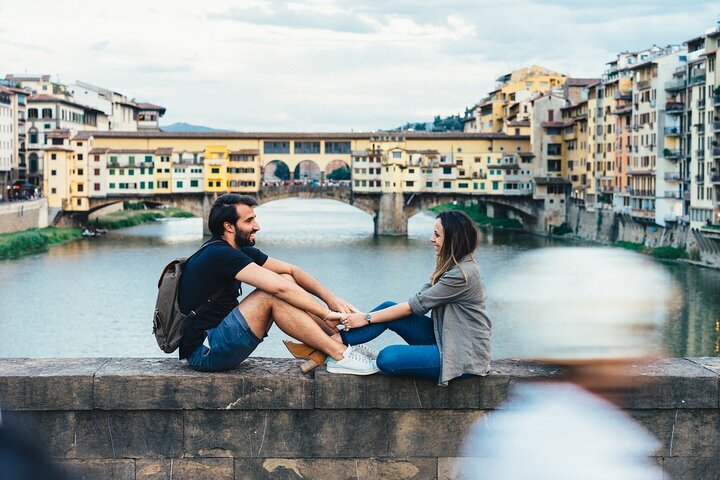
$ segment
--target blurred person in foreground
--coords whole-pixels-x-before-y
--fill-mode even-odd
[[[515,389],[505,407],[482,418],[472,426],[464,445],[457,478],[518,479],[659,479],[663,474],[650,457],[659,447],[659,442],[619,408],[632,388],[643,388],[628,373],[629,365],[662,356],[662,327],[678,298],[670,277],[660,266],[637,254],[608,248],[553,248],[534,251],[519,257],[497,286],[498,307],[517,315],[516,335],[523,350],[518,357],[562,367],[561,374],[555,381],[524,384]]]

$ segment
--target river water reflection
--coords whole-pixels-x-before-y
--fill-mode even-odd
[[[151,334],[151,314],[155,300],[157,278],[162,267],[174,257],[191,255],[201,241],[201,219],[184,219],[154,223],[112,232],[109,236],[52,247],[48,253],[0,263],[0,357],[162,356]],[[428,242],[434,219],[431,214],[418,214],[410,220],[408,238],[373,238],[372,217],[356,209],[334,201],[289,199],[257,207],[260,226],[257,246],[272,256],[295,264],[310,272],[339,295],[362,309],[369,309],[385,300],[404,301],[425,282],[434,265],[434,256]],[[718,354],[718,323],[720,316],[720,272],[674,263],[664,263],[665,267],[679,283],[684,294],[683,307],[678,317],[669,324],[665,337],[672,356],[714,356]],[[489,310],[493,323],[493,353],[495,358],[511,357],[523,347],[514,343],[512,312],[495,309],[492,301],[494,284],[499,272],[521,251],[547,246],[570,248],[576,245],[513,232],[483,232],[477,256],[489,295]],[[288,357],[279,339],[286,337],[274,328],[254,354],[258,356]],[[402,341],[389,332],[375,341],[375,347]]]

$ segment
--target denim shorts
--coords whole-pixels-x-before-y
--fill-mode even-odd
[[[206,331],[206,339],[187,359],[189,366],[196,370],[205,372],[229,370],[238,365],[250,355],[262,341],[251,330],[247,322],[238,308],[234,308],[222,321],[218,326]]]

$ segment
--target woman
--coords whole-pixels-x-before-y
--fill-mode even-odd
[[[406,303],[397,304],[387,301],[368,314],[359,313],[351,314],[343,322],[345,330],[340,333],[343,343],[350,345],[362,344],[375,338],[387,329],[394,331],[409,344],[384,347],[377,357],[377,367],[385,373],[392,375],[407,375],[420,378],[437,380],[440,385],[446,386],[451,379],[466,375],[485,375],[489,372],[491,323],[485,311],[485,291],[473,253],[477,246],[477,228],[468,215],[461,211],[452,210],[440,213],[435,221],[434,230],[430,240],[437,256],[436,267],[427,284]],[[425,316],[432,309],[432,317]]]

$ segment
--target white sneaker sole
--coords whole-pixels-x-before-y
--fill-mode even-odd
[[[341,367],[334,366],[331,364],[327,364],[326,368],[328,372],[336,374],[345,374],[356,375],[360,376],[371,375],[379,372],[380,370],[361,371],[348,369]]]

